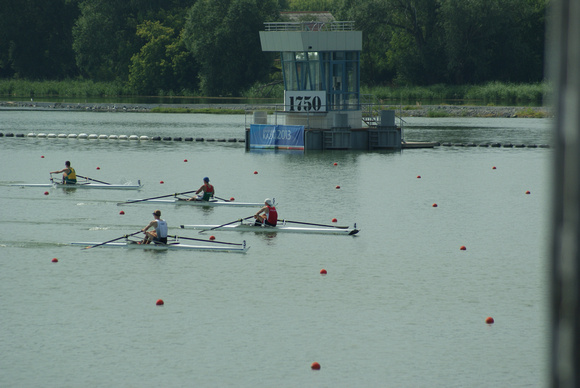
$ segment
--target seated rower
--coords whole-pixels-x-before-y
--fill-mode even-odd
[[[146,227],[142,229],[146,236],[145,237],[141,244],[150,244],[151,241],[157,244],[167,244],[168,227],[166,221],[160,218],[161,214],[160,210],[156,210],[153,212],[154,218]],[[152,227],[156,230],[150,232],[146,231]]]
[[[265,206],[260,209],[254,216],[255,220],[256,218],[255,225],[260,226],[263,224],[269,226],[276,226],[278,217],[277,211],[271,199],[269,198],[264,200]]]
[[[61,170],[55,171],[50,172],[50,174],[57,173],[61,173],[63,174],[62,183],[65,184],[76,184],[77,182],[76,175],[76,171],[71,166],[71,165],[70,161],[66,161],[65,164],[65,168]]]
[[[213,198],[215,193],[215,189],[214,186],[209,183],[209,179],[210,178],[206,177],[204,178],[203,179],[203,185],[194,193],[197,195],[188,199],[186,200],[191,201],[208,201],[212,198]],[[199,196],[198,195],[201,192],[203,192],[203,195]]]

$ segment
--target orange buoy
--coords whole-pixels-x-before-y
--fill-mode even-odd
[[[332,220],[333,223],[336,223],[337,221],[336,217],[335,219],[334,217]]]
[[[164,183],[163,179],[161,182],[160,180],[160,184],[164,184]]]
[[[156,302],[157,307],[158,306],[160,306],[164,305],[164,301],[162,299],[158,299]]]
[[[437,203],[433,203],[432,207],[438,207]]]
[[[531,194],[529,190],[524,193],[528,195],[529,194]]]
[[[184,162],[188,162],[188,160],[186,159],[184,159]]]
[[[231,201],[235,201],[235,198],[234,197],[230,197],[229,201],[230,200]]]
[[[496,166],[493,166],[492,169],[495,170],[496,168]]]
[[[338,185],[337,184],[336,189],[340,189],[340,186]]]
[[[488,324],[492,324],[494,323],[494,319],[491,317],[487,317],[485,321]]]
[[[125,213],[122,209],[119,213],[120,215],[124,215]]]
[[[213,240],[211,241],[215,240],[215,235],[214,237],[213,235],[209,237],[209,240]]]
[[[53,263],[57,263],[58,261],[58,259],[57,258],[53,258],[52,261]]]
[[[323,268],[323,269],[320,270],[320,274],[322,275],[326,275],[327,274],[327,270]]]
[[[466,247],[465,246],[461,246],[460,249],[461,250],[465,251],[466,249]]]
[[[314,370],[320,370],[321,368],[320,364],[317,362],[313,362],[311,365],[311,369]]]
[[[49,193],[50,192],[46,191],[45,190],[44,195],[49,195]]]

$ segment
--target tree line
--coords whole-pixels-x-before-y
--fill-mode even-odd
[[[265,22],[284,21],[284,11],[330,11],[337,20],[354,21],[357,30],[363,31],[363,50],[361,56],[361,83],[366,86],[447,84],[451,85],[480,84],[492,81],[512,83],[534,83],[543,80],[545,23],[548,0],[91,0],[0,0],[0,79],[54,80],[75,79],[122,82],[141,95],[175,95],[236,96],[254,85],[267,83],[281,76],[276,64],[277,55],[262,52],[259,37]],[[305,13],[304,20],[313,18]]]

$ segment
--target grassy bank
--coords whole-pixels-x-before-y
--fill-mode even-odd
[[[396,87],[377,87],[371,88],[363,87],[360,93],[375,95],[379,100],[395,102],[401,101],[406,104],[414,102],[419,105],[427,105],[444,101],[459,101],[466,105],[473,104],[496,105],[517,105],[526,104],[541,105],[550,91],[548,83],[522,84],[514,84],[495,82],[482,85],[465,85],[461,86],[447,85]]]
[[[375,96],[379,101],[412,105],[428,105],[446,103],[460,103],[466,105],[524,105],[528,104],[537,106],[542,105],[546,95],[550,93],[548,83],[524,84],[514,84],[495,82],[482,85],[466,85],[462,86],[446,85],[391,87],[361,87],[361,93]],[[78,80],[50,81],[0,80],[0,99],[21,98],[95,98],[112,99],[137,98],[142,96],[135,95],[131,89],[119,82],[98,82]],[[264,98],[266,93],[270,97],[283,98],[283,84],[279,84],[266,87],[254,86],[244,93],[244,98]],[[201,97],[193,94],[180,97]]]

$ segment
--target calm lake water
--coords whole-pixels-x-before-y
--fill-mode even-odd
[[[441,147],[393,152],[247,152],[242,143],[5,138],[0,138],[0,218],[0,298],[3,310],[0,316],[0,387],[368,387],[541,387],[547,385],[549,341],[548,332],[548,251],[552,148]],[[356,236],[211,232],[219,241],[245,242],[252,247],[247,254],[141,251],[99,248],[85,250],[68,245],[74,241],[107,241],[138,230],[150,222],[152,211],[159,207],[175,235],[201,237],[196,231],[178,229],[179,224],[223,224],[255,213],[255,208],[195,208],[183,206],[140,204],[117,206],[117,202],[197,189],[208,175],[221,197],[256,203],[267,197],[276,199],[282,219],[327,224],[335,217],[342,226],[356,224],[362,231]],[[0,133],[72,133],[244,138],[244,116],[66,112],[0,111]],[[550,144],[551,132],[549,119],[406,118],[405,136],[408,141]],[[50,171],[59,169],[70,159],[78,174],[113,183],[141,182],[146,185],[138,192],[10,187],[11,183],[48,183]],[[309,368],[314,361],[321,363],[319,372]],[[495,319],[493,326],[484,323],[488,315]],[[157,299],[164,299],[165,306],[156,306]]]

